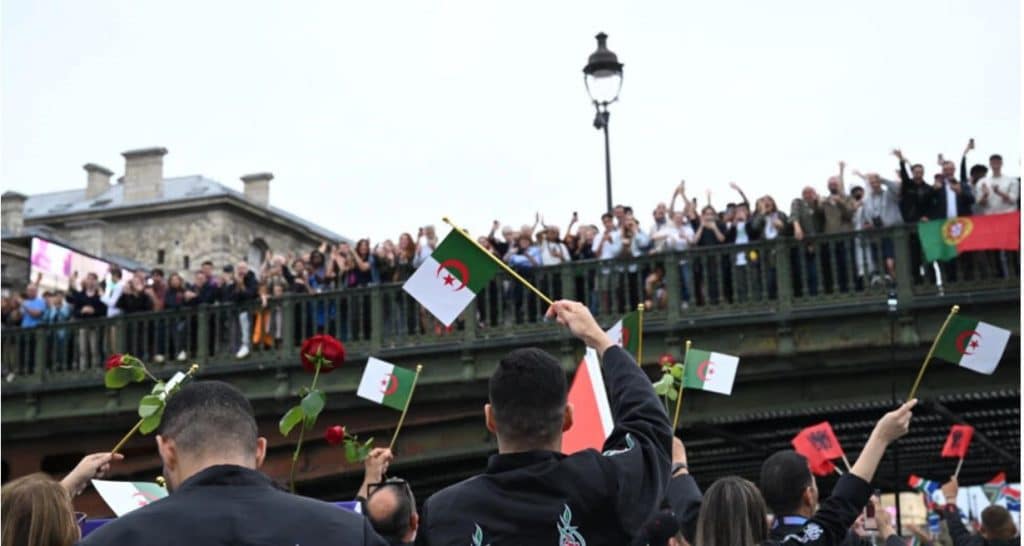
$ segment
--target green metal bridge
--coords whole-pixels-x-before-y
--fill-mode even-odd
[[[939,268],[915,268],[916,232],[904,228],[706,248],[619,261],[587,261],[534,270],[528,278],[548,296],[586,301],[606,327],[646,300],[642,364],[654,378],[661,354],[680,356],[686,338],[696,347],[740,355],[741,363],[732,397],[691,390],[686,394],[678,434],[687,445],[693,473],[703,485],[729,473],[756,479],[761,460],[775,450],[785,448],[799,428],[829,419],[852,461],[878,416],[905,397],[930,345],[953,304],[959,304],[962,313],[1011,330],[1014,334],[997,372],[986,377],[938,360],[932,363],[921,387],[922,408],[916,412],[911,434],[890,451],[875,482],[882,488],[904,487],[910,471],[936,480],[951,475],[957,461],[938,458],[950,423],[964,420],[978,429],[961,475],[961,483],[981,483],[1004,469],[1012,481],[1020,480],[1020,267],[1016,252],[1003,262],[998,253],[969,253]],[[354,396],[365,361],[371,355],[409,368],[425,365],[398,444],[392,472],[411,481],[421,501],[439,488],[481,471],[497,445],[482,423],[487,380],[498,358],[515,347],[538,346],[559,357],[571,377],[584,349],[561,328],[543,319],[544,304],[506,277],[500,277],[484,290],[451,330],[441,329],[395,283],[282,298],[265,309],[219,305],[3,331],[2,364],[17,377],[2,387],[2,441],[4,480],[40,470],[58,474],[68,471],[85,453],[109,450],[136,421],[137,400],[149,389],[137,384],[117,392],[104,389],[101,358],[91,362],[76,353],[75,336],[96,334],[104,353],[129,352],[144,359],[186,351],[190,360],[149,366],[163,379],[197,361],[201,378],[226,380],[243,389],[255,406],[261,432],[270,441],[264,472],[283,483],[287,479],[294,442],[277,431],[277,421],[310,379],[299,364],[298,347],[304,337],[321,331],[344,339],[349,359],[343,368],[319,379],[329,401],[301,455],[298,475],[300,493],[327,499],[351,499],[362,478],[362,465],[345,463],[342,450],[323,441],[323,430],[334,423],[386,445],[399,414]],[[114,479],[151,480],[161,472],[153,438],[142,436],[129,441]],[[280,329],[273,343],[257,345],[244,361],[233,358],[241,337],[237,317],[242,312],[268,317]],[[894,284],[880,280],[881,248],[892,244],[896,260]],[[93,493],[77,498],[77,507],[93,516],[110,513]]]

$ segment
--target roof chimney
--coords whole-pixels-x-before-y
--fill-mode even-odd
[[[167,152],[166,148],[157,147],[122,152],[126,160],[123,196],[125,202],[130,203],[154,200],[163,197],[163,157]]]
[[[266,172],[243,175],[241,178],[244,184],[244,195],[246,199],[253,203],[263,207],[269,206],[269,187],[270,181],[274,178],[272,173]]]
[[[92,163],[86,163],[83,167],[87,174],[86,199],[92,199],[104,193],[110,188],[111,184],[112,171],[102,166]]]
[[[25,195],[12,191],[4,192],[0,198],[0,222],[2,222],[2,230],[5,235],[19,235],[22,230],[24,222],[24,206],[27,199]]]

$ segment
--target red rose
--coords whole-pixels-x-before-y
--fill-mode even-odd
[[[321,373],[328,373],[341,366],[345,360],[345,350],[343,344],[335,338],[329,335],[319,334],[306,339],[301,345],[301,359],[304,369],[313,374],[316,370],[316,362],[319,357],[323,359],[320,369]]]
[[[125,363],[124,360],[125,355],[121,354],[113,354],[106,360],[105,365],[105,369],[108,370],[122,366]]]
[[[668,353],[664,353],[659,358],[659,364],[663,366],[670,365],[674,364],[676,361],[673,355]]]
[[[333,446],[341,444],[344,439],[345,433],[344,426],[339,425],[328,427],[325,433],[325,439],[328,444]]]

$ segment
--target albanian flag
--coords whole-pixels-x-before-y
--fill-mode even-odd
[[[795,450],[808,459],[812,472],[820,476],[826,475],[836,469],[830,460],[844,457],[844,453],[834,432],[829,422],[825,421],[816,425],[805,428],[793,438],[791,442]]]
[[[975,429],[969,425],[953,425],[942,450],[941,456],[944,458],[965,458]]]

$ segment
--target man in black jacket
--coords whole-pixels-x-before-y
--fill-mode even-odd
[[[888,413],[879,420],[851,470],[839,478],[830,496],[815,509],[807,511],[809,517],[802,516],[782,522],[769,531],[769,535],[764,544],[790,546],[803,545],[834,546],[845,544],[851,527],[869,501],[872,493],[870,482],[888,445],[908,432],[913,407],[918,403],[915,399]],[[685,508],[688,513],[676,516],[683,521],[702,509],[702,495],[694,481],[679,482],[682,487],[676,503]],[[817,504],[817,490],[812,478],[811,483],[796,481],[792,484],[799,494],[785,494],[786,499],[800,498],[796,507],[782,507],[776,514],[798,509],[804,504],[805,498]],[[728,521],[716,520],[716,515],[701,514],[698,524],[698,535],[706,521],[712,525],[728,525]],[[766,504],[774,508],[779,499],[766,497]],[[761,481],[777,480],[783,477],[767,477],[763,468]],[[779,531],[782,525],[786,526],[784,533]]]
[[[590,449],[567,456],[561,453],[562,433],[573,425],[572,406],[567,406],[566,375],[555,357],[537,349],[518,349],[504,357],[490,379],[489,402],[484,409],[487,427],[497,435],[499,453],[491,457],[485,473],[442,490],[429,498],[422,509],[417,545],[505,545],[550,544],[599,546],[627,544],[658,506],[668,481],[670,468],[671,426],[649,380],[626,350],[616,346],[581,303],[558,300],[547,312],[600,355],[615,427],[604,445],[605,454]]]
[[[992,505],[984,509],[981,514],[981,527],[979,535],[972,535],[962,521],[956,503],[958,491],[958,483],[955,477],[941,486],[946,503],[940,510],[949,530],[954,546],[1020,546],[1020,538],[1012,517],[1008,510],[998,505]]]
[[[817,510],[819,501],[817,485],[806,458],[793,450],[782,450],[772,455],[762,464],[759,487],[771,512],[775,515],[770,532],[772,539],[782,541],[786,536],[799,534],[802,528]],[[890,526],[879,532],[887,545],[896,546],[904,546],[904,542]],[[865,542],[851,530],[842,544],[848,546],[855,546]]]
[[[249,544],[323,546],[339,544],[385,546],[384,542],[361,516],[320,501],[290,494],[275,487],[271,480],[256,470],[264,462],[267,440],[258,436],[252,406],[240,391],[229,384],[217,381],[201,381],[186,385],[168,400],[156,440],[170,495],[102,526],[83,540],[82,546],[143,544],[154,546]]]

